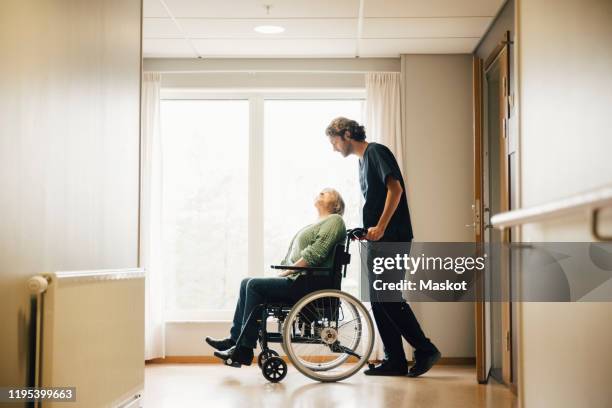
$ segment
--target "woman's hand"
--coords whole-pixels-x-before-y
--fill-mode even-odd
[[[286,277],[293,274],[297,273],[300,271],[292,270],[281,270],[283,271],[279,272],[278,276],[282,277]],[[302,258],[299,259],[299,260],[292,265],[290,266],[299,267],[307,267],[309,266],[307,262]]]
[[[278,274],[279,277],[286,277],[293,274],[294,272],[295,271],[287,270],[281,270]]]

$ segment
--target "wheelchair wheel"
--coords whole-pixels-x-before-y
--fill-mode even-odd
[[[274,383],[279,382],[286,376],[287,372],[287,365],[283,359],[277,356],[272,356],[264,360],[262,364],[262,372],[265,378],[269,381]]]
[[[276,351],[271,349],[269,349],[262,351],[258,356],[257,361],[259,368],[262,368],[263,364],[263,362],[273,356],[277,356],[279,355]]]
[[[328,361],[322,362],[315,358],[314,361],[303,360],[305,366],[314,371],[327,371],[335,368],[345,363],[349,358],[351,354],[343,353],[339,353],[333,358],[327,357]],[[358,330],[353,333],[349,340],[345,338],[345,346],[352,350],[356,349],[361,340],[361,332]],[[345,303],[342,308],[348,308],[351,316],[358,316],[358,312],[353,304]],[[341,321],[340,328],[343,327]],[[329,335],[329,330],[327,330],[327,334]]]
[[[359,371],[367,361],[373,349],[374,335],[373,323],[368,312],[358,299],[344,292],[336,290],[321,290],[305,296],[295,304],[286,318],[283,327],[283,347],[290,360],[301,373],[312,379],[323,382],[339,381],[349,377]]]

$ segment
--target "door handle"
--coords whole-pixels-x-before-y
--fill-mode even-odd
[[[476,224],[474,223],[470,224],[466,224],[465,227],[468,228],[476,228]],[[485,224],[484,227],[486,229],[492,229],[495,227],[490,224]]]

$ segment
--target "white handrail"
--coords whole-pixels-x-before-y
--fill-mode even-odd
[[[145,277],[145,271],[141,268],[128,268],[124,269],[93,270],[75,271],[61,271],[55,272],[51,275],[59,280],[68,280],[73,281],[77,280],[81,281],[102,280],[113,280],[132,279],[136,279]]]
[[[596,211],[607,206],[612,206],[612,186],[607,186],[584,193],[575,195],[548,203],[528,208],[515,210],[494,215],[491,219],[492,226],[496,228],[502,229],[552,218],[554,218],[581,210],[592,212]]]

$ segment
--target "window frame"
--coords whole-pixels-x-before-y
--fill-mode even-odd
[[[319,90],[306,89],[302,90],[213,90],[191,89],[166,89],[162,88],[160,94],[160,100],[247,100],[249,104],[249,130],[248,197],[247,253],[248,277],[257,277],[264,276],[261,268],[264,256],[264,246],[263,242],[264,232],[264,190],[263,186],[264,172],[264,104],[266,100],[358,100],[363,102],[362,110],[365,111],[366,94],[365,89]],[[166,323],[185,322],[226,322],[232,320],[234,310],[220,309],[165,310],[165,319]]]

